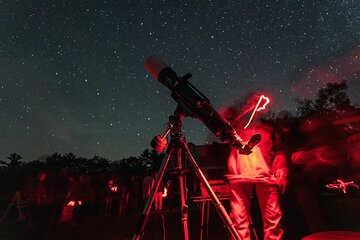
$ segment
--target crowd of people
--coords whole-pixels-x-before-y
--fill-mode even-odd
[[[45,226],[52,226],[56,227],[59,223],[79,223],[88,219],[92,216],[122,216],[132,212],[139,211],[143,207],[148,195],[143,195],[143,192],[149,192],[154,181],[150,174],[147,176],[124,176],[106,173],[102,174],[70,174],[67,169],[62,169],[58,171],[41,171],[34,175],[29,176],[21,192],[22,201],[26,204],[25,215],[25,220],[28,227],[33,228],[41,228]],[[156,210],[162,210],[162,206],[163,188],[161,193],[156,202]]]

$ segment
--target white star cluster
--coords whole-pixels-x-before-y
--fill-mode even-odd
[[[341,58],[359,46],[360,32],[360,5],[355,1],[335,1],[329,0],[317,2],[303,0],[277,1],[116,1],[90,1],[30,0],[26,1],[0,1],[1,16],[0,51],[0,160],[14,152],[23,156],[25,160],[33,160],[44,154],[72,152],[76,155],[90,157],[95,154],[113,159],[139,155],[145,148],[150,148],[149,143],[153,136],[163,133],[169,115],[173,114],[176,105],[167,88],[147,74],[143,64],[148,56],[155,54],[163,58],[181,76],[189,72],[193,74],[191,82],[209,98],[216,109],[239,100],[252,91],[266,91],[273,97],[272,111],[295,111],[294,99],[301,97],[302,93],[294,92],[295,86],[306,79],[302,88],[315,95],[317,89],[311,87],[318,68],[326,64],[325,73],[333,74],[344,69],[338,64],[330,64],[333,59]],[[209,131],[198,121],[187,118],[184,122],[184,131],[188,141],[201,144]],[[358,85],[354,81],[349,90],[353,101],[359,102]]]

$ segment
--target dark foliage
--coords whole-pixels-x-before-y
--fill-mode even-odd
[[[311,100],[307,99],[301,100],[297,100],[298,104],[298,110],[297,114],[299,118],[305,118],[314,114],[327,115],[334,115],[337,117],[341,117],[347,112],[355,109],[355,106],[352,105],[350,100],[347,94],[347,83],[344,81],[340,83],[327,83],[326,87],[322,88],[318,91],[316,100]]]

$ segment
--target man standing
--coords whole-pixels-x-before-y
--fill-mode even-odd
[[[231,207],[231,212],[230,216],[240,236],[246,240],[250,239],[250,213],[252,197],[253,192],[257,196],[262,216],[265,240],[279,239],[283,239],[283,231],[280,226],[280,222],[282,215],[279,203],[279,192],[284,192],[286,184],[286,176],[288,171],[285,154],[282,150],[282,144],[274,129],[270,124],[263,120],[259,119],[259,115],[252,122],[249,126],[244,129],[245,124],[248,119],[247,115],[252,112],[256,104],[256,99],[259,99],[259,95],[254,95],[248,99],[246,104],[238,109],[234,108],[227,108],[223,115],[231,122],[246,143],[255,134],[259,134],[263,137],[258,145],[254,147],[250,155],[241,154],[238,149],[232,149],[228,159],[227,172],[226,176],[228,180],[231,191],[230,203]]]
[[[145,206],[147,200],[150,195],[152,189],[154,185],[155,181],[154,177],[151,175],[155,175],[153,174],[148,174],[148,175],[144,177],[142,185],[142,196],[143,204],[141,205]]]

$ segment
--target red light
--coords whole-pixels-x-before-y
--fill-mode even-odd
[[[69,201],[67,205],[69,206],[73,206],[71,207],[75,206],[75,202],[76,201],[72,200],[70,201]]]
[[[259,108],[255,111],[265,110],[266,106],[270,103],[270,99],[267,97],[263,95],[261,95],[259,100],[256,106]],[[262,100],[266,100],[265,101],[261,107],[258,107],[260,104]]]
[[[162,196],[163,198],[167,197],[167,189],[165,186],[164,189]]]
[[[355,184],[354,181],[344,182],[344,181],[340,179],[336,179],[337,183],[329,184],[326,185],[327,188],[340,189],[338,188],[342,189],[343,193],[347,193],[347,186],[352,186],[358,189],[360,188],[359,185]]]
[[[74,207],[76,205],[76,201],[74,200],[70,200],[67,205],[67,206]],[[77,202],[78,206],[81,206],[82,205],[82,201],[78,200]]]
[[[255,112],[262,110],[264,110],[268,104],[269,104],[270,100],[269,98],[263,95],[261,95],[251,115],[248,122],[244,127],[245,130],[250,124],[255,114]],[[266,102],[263,102],[261,106],[260,105],[263,100]]]

